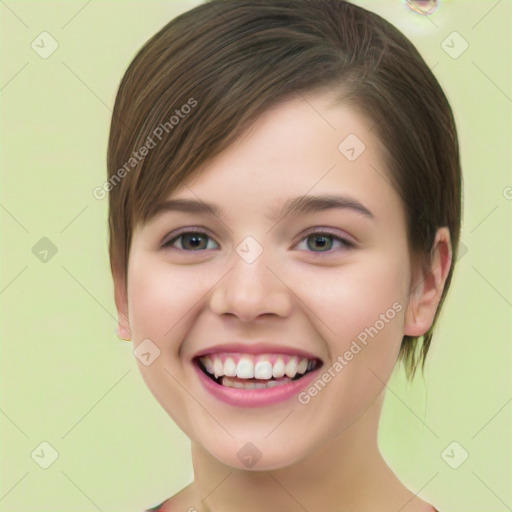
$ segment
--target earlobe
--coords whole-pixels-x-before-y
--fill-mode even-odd
[[[118,317],[117,334],[119,338],[125,341],[131,341],[132,334],[131,333],[131,329],[129,321],[127,296],[126,291],[126,286],[124,280],[118,277],[114,276],[114,282],[115,300]]]
[[[452,262],[452,253],[449,229],[446,226],[438,229],[431,252],[430,265],[428,269],[417,270],[415,275],[411,282],[410,295],[405,315],[404,334],[415,337],[425,334],[432,325],[437,309]]]
[[[131,330],[129,327],[129,323],[127,317],[119,315],[118,314],[118,319],[117,334],[120,339],[126,341],[131,341]]]

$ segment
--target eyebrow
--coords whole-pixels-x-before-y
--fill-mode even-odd
[[[288,200],[276,217],[281,218],[291,214],[298,214],[313,213],[333,209],[350,210],[370,219],[374,219],[373,213],[357,200],[349,196],[331,195],[322,195],[318,196],[301,196]],[[174,198],[161,203],[155,208],[154,215],[166,212],[180,212],[213,215],[217,216],[222,215],[222,209],[219,205],[198,200],[182,198]],[[274,220],[277,218],[273,215],[267,215],[267,218]]]

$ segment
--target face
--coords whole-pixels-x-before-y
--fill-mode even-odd
[[[237,452],[250,441],[264,455],[257,469],[284,467],[298,461],[359,419],[381,392],[392,371],[406,327],[411,269],[407,245],[405,216],[401,200],[390,185],[379,140],[371,130],[373,123],[346,106],[335,106],[329,95],[318,94],[286,102],[264,115],[245,137],[172,193],[168,200],[188,200],[217,206],[219,211],[182,211],[167,204],[150,221],[135,230],[129,257],[126,303],[118,305],[123,328],[131,330],[135,351],[152,354],[136,360],[145,382],[165,410],[192,440],[228,466],[247,469]],[[305,196],[329,196],[340,200],[337,207],[298,210],[283,216],[282,211],[290,201]]]

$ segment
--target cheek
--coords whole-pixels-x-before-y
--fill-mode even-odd
[[[198,302],[198,290],[202,289],[199,284],[204,281],[204,276],[199,267],[191,266],[178,270],[172,270],[165,262],[147,259],[143,262],[134,260],[129,270],[129,312],[132,331],[138,339],[148,338],[161,341],[175,339],[186,329],[187,321],[193,314],[194,305]],[[166,349],[175,348],[167,346]]]
[[[354,264],[341,267],[322,276],[317,273],[316,286],[308,291],[304,301],[315,315],[310,315],[328,347],[330,359],[329,364],[323,369],[322,376],[328,378],[325,399],[336,406],[326,412],[334,416],[331,423],[336,426],[337,431],[345,428],[362,415],[383,389],[394,369],[403,334],[404,301],[407,282],[408,265],[400,256],[386,257],[375,252],[357,260]],[[322,407],[325,402],[320,397],[313,407],[318,407],[318,422],[324,421],[326,413]]]
[[[181,383],[184,379],[183,368],[178,363],[180,345],[187,333],[193,320],[194,306],[198,300],[198,288],[204,277],[197,267],[192,266],[178,270],[171,269],[169,265],[146,256],[145,258],[136,255],[130,262],[128,273],[129,288],[128,293],[130,322],[132,329],[134,344],[134,350],[144,339],[150,339],[160,350],[161,354],[148,367],[137,360],[138,366],[146,385],[164,409],[185,432],[193,431],[188,419],[198,413],[193,410],[195,402],[183,390]]]
[[[308,288],[305,302],[322,322],[317,322],[324,338],[330,341],[331,356],[333,359],[349,350],[353,342],[357,341],[362,349],[353,359],[368,366],[388,367],[393,365],[403,334],[403,321],[406,297],[408,264],[406,260],[397,253],[391,254],[387,257],[380,254],[369,252],[352,264],[329,270],[323,276],[317,273],[308,280],[317,284]],[[352,351],[358,350],[356,345]]]

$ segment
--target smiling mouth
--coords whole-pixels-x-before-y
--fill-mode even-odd
[[[271,354],[254,357],[247,354],[211,354],[193,359],[205,375],[220,386],[242,389],[263,389],[281,386],[300,379],[306,375],[322,366],[322,362],[317,359],[310,359],[303,357]]]

